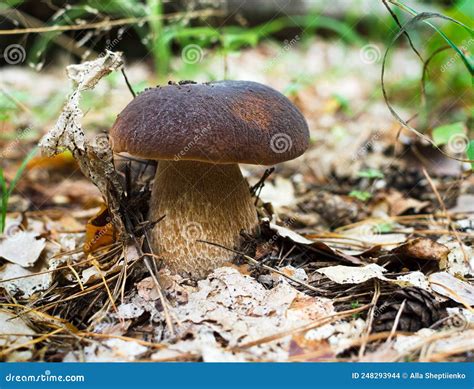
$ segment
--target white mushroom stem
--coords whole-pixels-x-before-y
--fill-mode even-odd
[[[204,277],[214,269],[231,260],[236,255],[229,251],[196,240],[213,242],[229,248],[237,248],[241,242],[240,231],[253,232],[258,224],[256,210],[249,192],[249,188],[237,164],[222,164],[218,165],[194,161],[160,161],[154,183],[150,206],[149,220],[153,221],[165,216],[152,230],[150,241],[153,252],[164,261],[165,266],[176,273],[190,276],[195,279]]]

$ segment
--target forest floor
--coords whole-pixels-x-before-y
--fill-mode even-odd
[[[253,190],[260,217],[261,235],[245,237],[244,254],[197,283],[160,269],[152,278],[136,245],[116,241],[99,189],[84,175],[68,151],[50,159],[37,153],[29,162],[9,199],[5,232],[0,241],[0,356],[7,361],[378,361],[470,361],[474,347],[474,248],[474,180],[465,163],[448,158],[400,126],[387,109],[380,87],[380,52],[376,46],[372,57],[337,42],[319,41],[286,49],[267,43],[227,57],[227,78],[259,81],[287,94],[306,116],[311,132],[311,147],[300,159],[277,165],[261,186],[266,166],[240,166]],[[4,177],[11,183],[23,159],[54,124],[72,88],[63,67],[57,65],[38,72],[18,65],[0,70],[4,115],[0,140]],[[92,143],[104,137],[117,115],[132,98],[119,71],[100,81],[95,89],[84,93],[81,105],[84,114],[82,126]],[[394,86],[400,79],[419,80],[421,66],[403,48],[394,53],[386,83]],[[148,188],[156,166],[131,161],[126,174],[132,175],[136,193]],[[125,68],[132,85],[147,85],[153,77],[150,69],[142,63],[129,63]],[[222,60],[208,63],[206,71],[196,76],[196,81],[207,81],[210,74],[222,79]],[[123,174],[126,163],[116,155],[116,166]],[[447,144],[455,153],[461,138]],[[408,118],[412,112],[399,108],[399,114]],[[417,97],[406,106],[417,105]]]

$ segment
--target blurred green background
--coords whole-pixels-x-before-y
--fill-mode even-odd
[[[465,101],[472,101],[472,51],[474,39],[471,27],[474,14],[474,8],[471,0],[439,1],[416,1],[334,0],[330,2],[314,0],[283,0],[267,1],[233,0],[211,1],[112,0],[104,1],[93,0],[71,1],[5,0],[0,5],[0,29],[7,33],[0,35],[1,48],[18,43],[24,50],[26,58],[22,64],[39,71],[65,62],[74,63],[103,55],[105,50],[123,51],[128,61],[144,62],[152,72],[155,83],[162,83],[168,80],[190,79],[209,80],[235,77],[227,70],[227,58],[249,48],[256,48],[263,42],[272,42],[282,48],[279,57],[293,56],[291,48],[296,39],[299,48],[303,50],[316,41],[322,40],[367,50],[367,55],[377,55],[380,63],[385,50],[391,47],[387,60],[390,65],[394,51],[409,47],[406,37],[400,37],[391,48],[392,39],[400,29],[397,23],[404,25],[419,12],[435,12],[454,19],[468,27],[444,19],[436,18],[418,22],[408,31],[413,45],[423,59],[413,71],[404,72],[403,77],[393,77],[390,83],[390,97],[400,106],[411,107],[413,97],[419,95],[422,103],[419,109],[417,128],[424,131],[430,128],[429,116],[439,110],[450,117],[446,122],[465,122],[468,128],[472,127],[472,107]],[[305,85],[317,83],[309,68],[297,71],[294,82],[287,85],[285,92],[292,95]],[[8,104],[4,97],[0,103],[0,114],[4,118],[8,117]],[[334,72],[345,72],[352,65],[342,62],[332,68]],[[420,72],[424,65],[428,61],[424,87],[420,84]],[[133,81],[135,91],[140,91],[150,83]],[[406,51],[404,55],[418,61],[417,54]],[[59,98],[51,102],[53,108],[62,103]],[[23,33],[12,34],[14,29],[28,29]],[[220,61],[222,67],[216,72],[215,61]],[[20,101],[25,98],[20,92],[15,97]],[[347,103],[344,96],[339,96],[342,104]],[[3,54],[2,65],[8,65]],[[270,61],[267,70],[274,66]],[[439,28],[437,33],[432,26]]]

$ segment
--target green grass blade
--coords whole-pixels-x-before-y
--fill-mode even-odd
[[[402,35],[417,23],[424,20],[436,17],[452,21],[455,23],[460,24],[456,20],[436,13],[420,13],[415,16],[402,27],[393,38],[387,47],[382,60],[381,81],[381,86],[384,99],[387,106],[390,112],[395,119],[406,128],[411,131],[419,137],[423,139],[439,150],[441,152],[448,157],[459,161],[472,163],[471,159],[459,158],[447,154],[441,149],[439,149],[435,142],[429,137],[421,133],[413,127],[398,114],[392,104],[390,103],[385,84],[385,73],[388,54],[390,50],[398,39]],[[470,60],[466,58],[467,62],[464,63],[471,75],[473,75],[473,67]]]
[[[19,180],[29,161],[33,158],[37,151],[37,147],[36,147],[32,150],[31,150],[22,162],[9,186],[8,191],[7,190],[8,197],[10,196]]]
[[[3,232],[5,228],[7,208],[9,199],[14,189],[27,165],[29,161],[33,158],[37,151],[37,146],[29,152],[22,162],[8,188],[6,182],[3,170],[0,166],[0,178],[1,200],[1,204],[0,227],[0,233],[4,233]]]
[[[0,166],[0,178],[1,200],[1,205],[0,226],[0,233],[4,232],[6,218],[7,208],[8,196],[6,182],[4,176],[3,170]]]
[[[397,6],[404,11],[414,16],[415,17],[406,24],[410,23],[413,21],[422,21],[436,31],[449,45],[461,58],[466,67],[469,71],[471,75],[474,75],[474,67],[472,59],[466,56],[464,52],[442,31],[437,27],[427,20],[433,18],[440,18],[454,23],[460,26],[466,30],[472,38],[474,35],[474,30],[463,23],[448,16],[433,12],[426,12],[420,13],[408,6],[400,2],[396,1],[391,1],[391,3]]]
[[[301,27],[305,30],[308,30],[316,28],[324,28],[332,31],[338,34],[343,39],[349,43],[359,45],[366,43],[347,23],[342,22],[330,17],[309,15],[298,16],[286,17],[281,17],[265,23],[262,25],[254,27],[252,30],[260,36],[265,37],[280,31],[285,28],[294,27]]]

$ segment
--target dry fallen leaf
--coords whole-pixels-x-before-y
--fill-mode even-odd
[[[330,347],[332,353],[337,354],[351,347],[353,341],[361,336],[366,327],[366,323],[362,318],[358,318],[350,321],[351,322],[343,321],[324,325],[318,328],[308,331],[304,337],[308,340],[328,340]]]
[[[391,252],[400,256],[405,256],[416,259],[430,261],[435,261],[439,262],[446,261],[450,250],[444,245],[438,243],[430,239],[426,238],[417,238],[406,242],[408,243],[399,246]]]
[[[463,243],[459,244],[456,240],[451,240],[450,242],[446,242],[445,246],[449,248],[450,250],[447,261],[447,267],[446,271],[455,276],[457,275],[464,276],[474,274],[474,248]],[[465,254],[468,257],[466,262]]]
[[[54,273],[53,270],[62,265],[66,260],[73,261],[78,259],[81,253],[72,253],[68,256],[64,255],[56,255],[63,251],[74,251],[79,243],[83,238],[83,234],[79,233],[64,233],[60,235],[55,243],[47,242],[43,254],[33,267],[25,268],[14,263],[5,263],[0,269],[0,288],[4,288],[11,294],[18,297],[20,295],[26,299],[37,293],[47,289],[52,285]]]
[[[380,246],[387,250],[394,248],[406,241],[406,234],[400,233],[383,233],[381,230],[381,223],[370,221],[369,222],[360,224],[357,226],[343,231],[340,233],[344,236],[337,240],[338,245],[344,245],[347,247],[344,251],[353,255],[357,255],[371,248]],[[359,242],[365,246],[365,249],[354,248],[354,241]]]
[[[142,354],[149,350],[147,347],[137,342],[113,338],[105,340],[103,343],[95,342],[89,346],[85,347],[84,351],[85,355],[85,360],[88,362],[108,362],[112,361],[119,362],[119,361],[126,362],[130,362],[134,361]]]
[[[421,348],[429,343],[429,348],[426,355],[424,356],[425,360],[429,360],[430,354],[445,353],[449,353],[456,349],[468,351],[474,349],[474,330],[470,329],[466,330],[461,328],[456,332],[445,338],[438,336],[429,342],[430,338],[435,334],[435,330],[424,328],[414,334],[409,336],[399,335],[394,342],[393,345],[394,350],[398,353],[397,358],[392,361],[400,360],[414,352],[416,350]]]
[[[308,239],[286,227],[280,226],[276,224],[272,223],[268,223],[268,227],[272,230],[276,232],[277,236],[289,239],[294,242],[305,245],[309,245],[322,251],[334,256],[338,257],[347,262],[354,264],[360,264],[363,262],[351,254],[342,249],[336,248],[337,245],[333,242],[328,240],[328,241],[323,242],[322,239],[314,240]],[[357,254],[363,253],[365,250],[361,251],[358,251]]]
[[[97,215],[94,216],[88,220],[86,227],[86,239],[84,245],[84,252],[89,253],[101,247],[107,246],[111,244],[115,241],[115,231],[114,226],[111,221],[111,217],[108,208],[104,205],[102,205]]]
[[[336,355],[332,350],[327,339],[319,339],[315,340],[306,338],[306,334],[298,333],[292,336],[289,353],[290,360],[295,361],[293,360],[308,362],[316,362],[322,359],[334,358]]]
[[[466,304],[469,306],[474,306],[474,286],[464,281],[462,281],[446,272],[438,272],[430,275],[428,279],[431,287],[434,291],[455,301],[462,304]]]
[[[31,340],[33,335],[35,335],[35,331],[28,327],[23,320],[10,312],[5,310],[0,310],[0,335],[0,347],[7,350],[8,348],[22,345]],[[28,350],[26,351],[15,351],[7,353],[7,361],[14,362],[26,361],[31,358],[32,352]]]
[[[416,287],[423,289],[427,291],[431,291],[428,281],[426,277],[422,272],[418,271],[412,271],[407,274],[403,275],[397,277],[396,280],[392,280],[392,282],[397,284],[403,287],[411,286]]]
[[[390,216],[396,216],[404,214],[407,210],[413,209],[417,214],[431,203],[427,201],[420,201],[412,198],[406,197],[400,192],[392,189],[389,193],[384,196],[384,201],[388,202]]]
[[[278,235],[284,238],[288,238],[297,243],[306,244],[311,244],[315,242],[311,240],[306,238],[299,234],[286,227],[280,226],[274,223],[269,223],[270,228],[278,233]]]
[[[27,168],[31,170],[36,168],[47,169],[60,169],[64,168],[71,169],[77,168],[77,163],[74,159],[70,151],[65,151],[53,156],[37,156],[30,160],[27,165]]]
[[[0,288],[4,288],[14,295],[20,293],[24,298],[28,298],[37,292],[47,289],[52,284],[52,272],[39,274],[36,273],[47,271],[49,269],[44,266],[39,267],[39,269],[26,269],[16,264],[8,263],[0,268]]]
[[[271,203],[273,207],[277,209],[281,207],[294,205],[296,201],[295,198],[295,192],[294,187],[291,181],[279,176],[274,179],[274,182],[266,182],[261,191],[259,196],[263,201]]]
[[[111,215],[112,221],[119,232],[124,234],[125,230],[118,210],[120,206],[120,197],[123,191],[121,181],[113,163],[113,154],[107,139],[97,139],[93,142],[88,142],[81,126],[81,121],[83,114],[80,105],[81,93],[94,88],[101,78],[121,68],[123,64],[122,53],[116,53],[106,50],[106,55],[95,60],[76,65],[71,65],[66,68],[69,79],[73,81],[75,88],[69,97],[54,127],[43,137],[39,143],[43,153],[48,156],[53,156],[70,149],[81,170],[97,187],[108,204]]]
[[[152,277],[147,277],[140,281],[137,285],[137,287],[138,295],[146,301],[153,301],[159,299],[160,295],[157,289],[154,281]]]
[[[5,236],[0,242],[0,257],[2,257],[10,262],[17,264],[23,267],[32,267],[38,259],[46,244],[45,238],[39,238],[37,233],[35,232],[19,230],[14,234]]]
[[[333,281],[339,284],[358,284],[366,281],[370,279],[375,278],[383,280],[388,280],[383,274],[387,270],[376,264],[370,264],[362,267],[354,267],[338,265],[317,269],[317,272],[324,275]]]
[[[159,359],[186,352],[192,352],[209,360],[217,356],[240,360],[239,353],[245,355],[247,360],[254,360],[260,357],[270,360],[287,360],[291,338],[287,337],[278,341],[279,346],[275,348],[275,342],[270,342],[247,349],[232,352],[227,349],[298,327],[335,312],[329,299],[307,296],[299,292],[281,277],[274,289],[267,290],[253,278],[241,274],[233,267],[224,267],[216,270],[207,279],[199,281],[197,290],[190,290],[188,294],[188,303],[173,308],[171,313],[180,324],[178,328],[180,337],[192,333],[192,341],[181,340],[170,345],[167,349],[154,354],[153,359]]]

